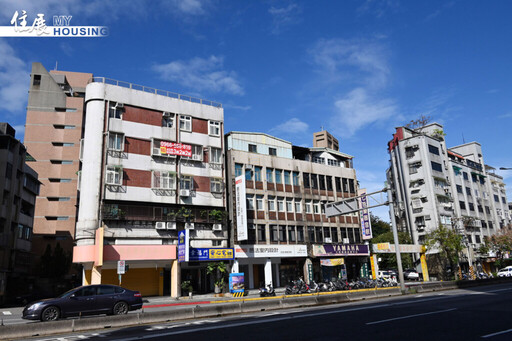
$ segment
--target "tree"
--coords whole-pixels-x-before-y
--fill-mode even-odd
[[[438,228],[432,231],[425,236],[425,245],[428,250],[433,250],[438,251],[441,265],[446,265],[447,261],[453,274],[459,261],[459,254],[464,247],[462,236],[452,229],[447,228],[440,224]],[[446,268],[446,266],[443,266],[443,270],[445,277],[450,277]]]
[[[421,128],[428,124],[433,119],[429,116],[421,115],[418,119],[414,120],[412,120],[407,124],[404,126],[412,130],[422,130],[419,128]]]
[[[384,221],[377,216],[374,215],[370,213],[370,216],[372,231],[373,238],[375,238],[382,234],[387,233],[387,232],[391,231],[391,225],[387,222]]]
[[[218,289],[222,289],[224,286],[225,275],[227,272],[227,267],[225,263],[221,261],[222,262],[212,262],[208,263],[207,268],[207,274],[209,275],[213,275],[214,277],[214,284],[216,288],[216,290]]]
[[[497,258],[495,265],[499,268],[504,266],[504,260],[505,254],[512,252],[512,225],[508,225],[501,230],[498,234],[493,235],[489,237],[484,237],[484,243],[479,251],[482,253],[487,254],[491,252],[495,253]]]
[[[390,269],[397,268],[397,262],[395,253],[391,253],[387,254],[379,254],[378,257],[382,259],[379,263],[379,268]],[[392,231],[389,231],[371,239],[373,244],[380,243],[384,243],[388,242],[394,245],[394,237]],[[412,258],[412,254],[401,253],[402,266],[404,269],[411,268],[413,264]],[[398,238],[400,244],[412,244],[412,241],[408,233],[404,232],[398,232]]]

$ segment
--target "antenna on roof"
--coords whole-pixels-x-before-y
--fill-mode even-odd
[[[462,134],[463,144],[465,144],[465,140],[463,132]]]
[[[58,68],[58,61],[56,61],[55,68],[54,70],[57,70]]]

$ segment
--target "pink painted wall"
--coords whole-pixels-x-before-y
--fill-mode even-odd
[[[103,260],[106,261],[129,260],[176,260],[176,245],[105,245],[103,251]],[[93,262],[95,258],[95,245],[88,245],[86,246],[75,246],[73,250],[73,263]]]

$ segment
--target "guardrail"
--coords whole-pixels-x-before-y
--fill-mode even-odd
[[[222,104],[217,102],[202,99],[190,96],[153,88],[122,81],[120,81],[103,77],[94,77],[89,79],[88,83],[103,83],[122,87],[131,89],[150,93],[164,96],[178,99],[195,103],[202,104],[218,108],[222,108]]]

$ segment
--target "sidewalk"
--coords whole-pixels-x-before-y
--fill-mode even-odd
[[[206,294],[194,294],[191,299],[187,296],[183,296],[178,298],[167,296],[157,296],[143,297],[144,308],[153,308],[169,306],[175,306],[197,304],[208,304],[212,301],[222,301],[239,300],[239,297],[232,297],[232,293],[217,294],[210,293]],[[244,298],[259,298],[259,289],[248,289],[243,297]],[[284,295],[285,289],[284,287],[282,288],[275,288],[276,296]]]

